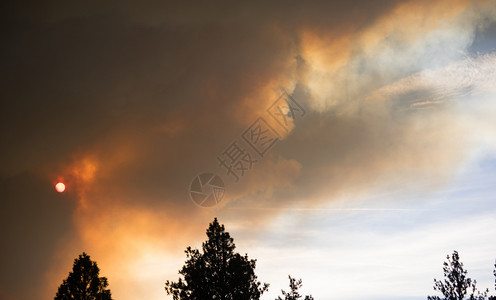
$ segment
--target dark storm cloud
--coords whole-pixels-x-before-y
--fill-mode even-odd
[[[0,263],[3,267],[0,276],[0,298],[5,299],[17,299],[21,297],[28,299],[36,299],[43,298],[41,287],[44,283],[44,274],[49,267],[56,251],[64,239],[70,238],[75,229],[73,225],[71,212],[75,205],[65,197],[54,195],[52,182],[44,176],[31,173],[23,173],[9,178],[0,180],[0,198],[2,202],[2,208],[0,212],[0,226],[2,230]],[[26,283],[37,288],[26,288]]]
[[[158,2],[153,5],[122,3],[116,6],[95,4],[68,4],[64,2],[51,2],[47,4],[33,3],[9,5],[2,11],[6,16],[3,27],[2,67],[2,128],[11,128],[1,137],[9,147],[2,163],[6,170],[25,169],[37,164],[40,158],[48,162],[59,160],[60,156],[78,149],[90,147],[127,126],[129,131],[148,131],[150,126],[165,120],[179,108],[189,106],[206,108],[215,115],[219,122],[228,122],[242,97],[265,83],[278,64],[285,63],[293,54],[289,48],[301,26],[324,27],[338,26],[349,28],[365,24],[381,11],[380,6],[363,3],[359,6],[331,2],[324,7],[305,4],[279,6],[266,4],[237,6],[232,4],[213,8],[209,5],[172,5]],[[215,85],[218,90],[214,98],[206,94],[206,85]],[[188,121],[194,124],[198,116],[197,112]],[[37,156],[29,155],[34,150]]]
[[[75,156],[105,152],[110,156],[125,144],[132,144],[131,148],[139,148],[135,172],[121,184],[140,178],[162,190],[164,182],[185,182],[197,168],[202,169],[201,163],[210,160],[245,124],[236,120],[253,117],[252,108],[263,109],[258,103],[242,103],[247,95],[254,94],[280,73],[293,71],[286,65],[298,51],[298,30],[304,27],[350,31],[363,26],[391,7],[389,3],[362,2],[359,6],[343,1],[323,5],[295,3],[234,5],[227,2],[217,8],[204,4],[171,5],[160,2],[149,4],[68,4],[63,2],[11,4],[6,6],[3,30],[6,38],[2,50],[2,118],[2,140],[6,146],[2,158],[2,173],[7,176],[44,165],[56,166],[71,161]],[[182,190],[169,198],[178,198]],[[208,143],[213,138],[219,143]]]
[[[58,176],[74,177],[74,166],[91,156],[96,160],[98,182],[84,197],[104,211],[124,202],[131,206],[153,202],[191,209],[191,204],[186,197],[187,184],[196,173],[210,167],[218,152],[237,135],[258,107],[257,103],[244,102],[248,95],[256,95],[261,87],[282,73],[289,72],[287,65],[297,53],[298,43],[297,34],[301,26],[353,28],[365,25],[383,12],[383,8],[370,2],[355,6],[346,1],[329,3],[324,5],[295,3],[234,5],[231,1],[215,7],[211,4],[174,4],[158,2],[148,4],[41,2],[4,2],[2,10],[1,84],[0,95],[2,101],[0,115],[2,149],[0,174],[2,178],[2,212],[5,216],[3,230],[9,247],[2,247],[3,269],[2,292],[9,295],[23,284],[14,278],[21,273],[38,278],[38,285],[30,287],[32,291],[40,290],[42,274],[49,269],[54,249],[72,228],[69,219],[75,214],[73,197],[82,197],[80,193],[55,195],[51,181]],[[23,174],[45,171],[53,178],[33,178]],[[102,208],[100,203],[108,203],[107,208]],[[29,249],[38,249],[35,256]],[[68,251],[67,258],[76,255]],[[32,298],[27,294],[18,298]]]
[[[13,248],[1,249],[14,260],[27,261],[37,276],[49,270],[47,295],[51,295],[67,270],[67,265],[82,247],[92,250],[116,273],[114,257],[131,257],[140,250],[129,250],[128,239],[173,240],[178,244],[159,247],[182,247],[181,241],[200,233],[214,212],[198,210],[187,196],[188,184],[198,172],[217,168],[216,156],[277,98],[279,88],[296,86],[295,95],[309,110],[309,115],[296,126],[290,138],[281,142],[242,184],[230,186],[240,201],[259,195],[261,200],[283,205],[290,197],[319,197],[345,183],[365,181],[394,168],[394,162],[384,164],[384,157],[392,157],[404,165],[415,164],[414,154],[419,148],[404,155],[403,148],[413,145],[420,131],[410,135],[412,123],[395,124],[381,105],[363,106],[349,115],[340,111],[310,112],[319,94],[309,84],[314,67],[306,34],[346,41],[354,37],[394,10],[401,1],[329,1],[325,3],[281,2],[220,3],[110,2],[32,2],[2,3],[0,117],[2,148],[0,176],[2,180],[2,204],[8,225],[3,227]],[[379,65],[356,45],[339,47],[321,42],[331,50],[349,54],[354,60],[343,68],[343,73],[352,74],[361,64],[368,79],[358,82],[353,97],[363,96],[378,86],[375,75],[395,66],[390,65],[374,70]],[[60,176],[70,181],[72,190],[62,195],[54,194],[52,181]],[[42,243],[35,260],[16,248],[31,249]],[[21,207],[35,207],[38,214],[30,218],[19,213]],[[17,285],[5,284],[0,292],[10,294]],[[55,262],[50,259],[57,246],[63,252]],[[4,272],[19,272],[18,267],[9,263]],[[42,242],[32,238],[18,238],[22,235],[44,237]],[[13,192],[20,186],[31,187],[19,193]],[[114,286],[123,287],[126,283],[117,279]],[[297,193],[292,193],[295,184],[302,184]],[[399,71],[402,76],[413,70]],[[18,298],[29,299],[29,294]]]

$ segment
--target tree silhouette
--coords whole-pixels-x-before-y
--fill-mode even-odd
[[[301,279],[297,280],[289,275],[288,275],[290,283],[289,282],[290,290],[288,293],[283,290],[281,290],[282,293],[284,298],[279,297],[274,300],[296,300],[301,299],[302,295],[299,294],[298,290],[302,285],[302,281]],[[309,295],[305,296],[304,300],[314,300],[314,298],[310,295],[311,296],[307,296]]]
[[[494,266],[495,268],[494,272],[493,270],[493,274],[495,277],[495,291],[496,289],[496,262]],[[487,299],[490,300],[496,300],[496,296],[491,296]]]
[[[262,287],[254,272],[256,265],[256,260],[250,260],[246,254],[244,256],[234,252],[235,246],[229,233],[225,231],[224,225],[220,225],[216,217],[206,232],[208,239],[202,245],[202,252],[196,249],[189,247],[185,250],[187,257],[185,264],[179,272],[184,278],[179,278],[178,282],[165,281],[165,289],[168,295],[172,295],[174,300],[204,300],[209,299],[232,300],[254,300],[259,299],[264,292],[268,290],[268,284],[264,283]]]
[[[91,261],[89,256],[84,252],[74,261],[73,270],[69,275],[67,279],[63,280],[63,283],[59,286],[58,291],[54,299],[59,300],[111,300],[111,293],[109,289],[106,289],[108,285],[107,279],[104,277],[99,277],[99,269],[96,262]]]
[[[467,276],[467,271],[463,267],[463,263],[460,262],[458,252],[455,250],[451,256],[447,255],[447,262],[444,262],[443,266],[444,276],[444,281],[434,279],[434,290],[440,291],[444,295],[444,299],[437,296],[428,296],[428,300],[463,300],[466,295],[470,292],[469,299],[474,300],[484,300],[487,296],[488,290],[481,292],[477,291],[476,284],[476,280],[473,280]]]

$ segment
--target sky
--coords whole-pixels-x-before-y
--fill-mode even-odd
[[[77,255],[85,251],[97,262],[116,299],[173,299],[164,292],[165,280],[177,280],[187,246],[200,247],[209,223],[217,217],[234,239],[237,251],[257,260],[256,275],[271,286],[262,299],[275,299],[288,285],[288,274],[303,280],[302,292],[318,299],[423,299],[432,294],[433,278],[442,278],[442,262],[455,249],[480,288],[494,288],[493,272],[496,255],[496,1],[408,1],[246,2],[140,1],[122,1],[3,1],[0,5],[2,46],[0,50],[0,141],[0,229],[0,299],[51,299],[68,274]],[[57,182],[65,182],[66,190],[59,194],[54,187]]]

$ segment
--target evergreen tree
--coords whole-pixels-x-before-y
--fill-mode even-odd
[[[166,281],[165,285],[165,289],[168,295],[172,295],[174,300],[204,300],[208,299],[231,300],[257,300],[268,288],[268,284],[261,285],[255,274],[256,260],[250,260],[246,254],[243,256],[235,252],[235,245],[229,233],[225,231],[224,225],[220,225],[216,217],[206,231],[208,239],[202,245],[202,251],[188,247],[185,251],[187,258],[185,264],[179,272],[183,277],[176,282]]]
[[[300,295],[298,291],[301,287],[302,285],[302,281],[301,279],[297,280],[289,275],[288,275],[290,283],[289,285],[290,287],[290,291],[288,292],[283,291],[285,290],[281,290],[282,293],[284,298],[279,297],[275,300],[297,300],[301,299],[302,295]],[[314,299],[311,295],[309,296],[305,296],[304,300],[314,300]]]
[[[107,289],[108,283],[106,277],[99,277],[99,269],[96,262],[91,261],[89,256],[84,252],[74,261],[73,270],[69,274],[68,278],[64,280],[62,284],[59,286],[58,291],[54,299],[57,300],[111,300],[111,293],[109,289]]]
[[[477,291],[476,284],[476,280],[473,280],[467,276],[467,270],[463,269],[463,264],[459,259],[458,251],[454,251],[451,257],[447,254],[447,262],[444,262],[443,266],[444,276],[444,281],[434,279],[434,290],[439,291],[443,294],[444,298],[436,296],[428,296],[428,300],[463,300],[468,294],[468,299],[473,300],[484,300],[487,296],[488,291],[482,292]]]
[[[496,262],[494,266],[495,268],[494,272],[493,270],[493,274],[495,277],[495,291],[496,289]],[[487,299],[492,300],[496,300],[496,296],[491,296]]]

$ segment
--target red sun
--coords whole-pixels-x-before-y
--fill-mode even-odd
[[[65,188],[65,184],[61,182],[58,182],[55,186],[56,191],[60,193],[64,192],[66,187]]]

